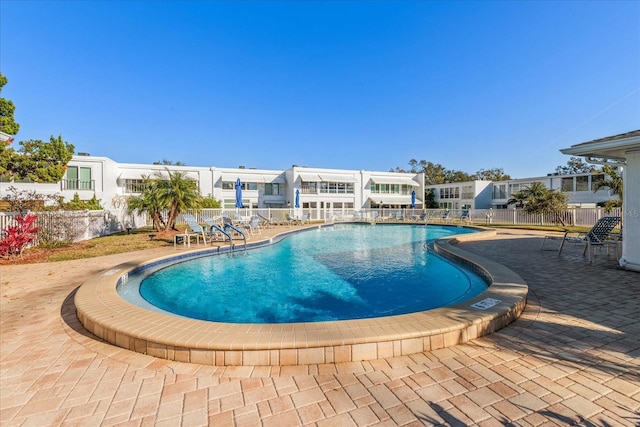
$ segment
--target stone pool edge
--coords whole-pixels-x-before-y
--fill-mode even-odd
[[[161,358],[183,362],[222,366],[293,365],[336,363],[378,359],[414,354],[455,345],[495,332],[517,319],[525,308],[528,288],[524,280],[514,272],[499,264],[463,250],[456,243],[484,238],[495,235],[495,230],[484,230],[479,232],[446,237],[435,242],[434,247],[439,254],[466,264],[492,280],[492,284],[485,292],[460,304],[416,313],[378,318],[325,322],[282,324],[232,324],[188,319],[152,312],[133,305],[121,298],[116,289],[116,283],[132,271],[153,263],[158,263],[181,256],[194,257],[213,250],[192,249],[179,254],[150,259],[139,264],[123,263],[98,276],[91,277],[76,291],[75,302],[78,319],[87,330],[99,338],[119,347]],[[292,233],[287,232],[252,245],[272,244]],[[488,307],[482,303],[491,300],[495,305]],[[471,307],[478,302],[481,308]]]

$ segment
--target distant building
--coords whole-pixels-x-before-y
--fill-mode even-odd
[[[617,199],[616,195],[609,189],[601,189],[596,191],[596,183],[605,176],[601,172],[569,175],[550,174],[549,176],[498,181],[472,181],[431,185],[426,185],[425,189],[434,191],[435,200],[441,208],[452,209],[516,209],[514,204],[509,205],[508,201],[518,192],[530,186],[535,182],[539,182],[549,189],[563,191],[569,195],[568,205],[572,207],[594,207],[609,200]]]

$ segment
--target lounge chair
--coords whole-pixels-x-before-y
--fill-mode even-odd
[[[459,218],[461,222],[466,222],[470,224],[471,224],[472,220],[469,210],[464,210],[461,214],[460,218]]]
[[[412,218],[415,221],[422,222],[426,222],[428,218],[427,219],[428,214],[425,212],[423,212],[419,215],[413,215]]]
[[[265,217],[259,214],[257,215],[263,228],[270,228],[275,225],[277,225],[275,220],[268,218]]]
[[[289,214],[286,214],[286,221],[288,225],[290,225],[298,223],[299,221],[297,218]]]
[[[447,223],[451,221],[451,214],[449,210],[445,210],[441,217],[441,221],[444,223]]]
[[[562,251],[566,242],[572,243],[585,244],[583,256],[588,252],[589,262],[592,262],[592,247],[595,251],[595,247],[607,245],[614,242],[611,235],[613,230],[620,222],[622,218],[615,216],[608,216],[600,219],[596,223],[588,232],[578,232],[566,231],[561,238],[561,243],[558,252],[559,255]],[[559,239],[556,237],[546,235],[541,244],[541,250],[543,250],[546,241],[549,240]]]
[[[217,217],[216,220],[204,215],[201,215],[201,219],[209,228],[209,233],[210,241],[217,240],[225,240],[225,238],[231,240],[231,236],[225,233],[221,225],[216,222],[222,217]]]
[[[248,229],[251,234],[251,235],[260,234],[261,234],[261,230],[260,217],[256,215],[252,216],[249,222],[245,227]]]
[[[191,237],[196,237],[196,242],[199,243],[199,239],[201,236],[205,245],[207,242],[205,232],[203,228],[199,225],[195,217],[189,214],[183,214],[183,218],[187,224],[188,228],[187,230],[186,228],[184,234],[180,235],[184,238],[189,239],[189,244]],[[174,247],[176,242],[174,239]]]

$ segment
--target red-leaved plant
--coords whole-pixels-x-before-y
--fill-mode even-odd
[[[2,240],[0,240],[0,256],[6,257],[10,259],[21,256],[24,249],[36,239],[39,228],[35,224],[37,217],[34,215],[16,215],[15,220],[16,224],[7,227],[4,231]]]

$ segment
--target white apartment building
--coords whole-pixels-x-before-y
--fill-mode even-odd
[[[236,168],[155,165],[118,163],[108,158],[79,153],[69,163],[64,178],[58,183],[0,182],[0,198],[5,196],[10,185],[22,190],[34,190],[43,195],[59,195],[70,201],[77,192],[80,199],[89,200],[95,195],[106,211],[121,209],[123,197],[139,195],[142,191],[145,176],[167,175],[167,170],[180,172],[197,182],[201,194],[221,201],[222,209],[235,210],[235,182],[241,180],[243,205],[249,209],[282,208],[299,208],[317,218],[324,218],[330,214],[370,208],[409,208],[415,199],[415,209],[422,209],[424,190],[424,174],[310,168],[295,165],[285,170],[268,170],[242,167]],[[294,206],[297,195],[298,206]]]
[[[43,195],[59,195],[70,201],[77,192],[80,199],[89,200],[95,195],[105,210],[116,211],[121,208],[124,197],[139,195],[143,187],[143,179],[150,176],[167,175],[167,170],[180,172],[197,182],[201,195],[219,200],[224,210],[235,210],[235,183],[239,178],[242,185],[243,205],[249,209],[286,208],[302,210],[313,218],[326,218],[332,215],[367,209],[389,208],[393,209],[410,208],[414,198],[416,209],[424,209],[425,190],[432,190],[440,208],[457,210],[500,209],[516,208],[507,202],[516,193],[538,181],[550,189],[564,191],[570,195],[569,205],[575,207],[592,207],[617,197],[608,189],[595,190],[596,181],[602,178],[602,173],[593,173],[570,175],[557,175],[492,182],[480,180],[424,186],[424,174],[314,168],[295,165],[285,170],[271,170],[241,167],[233,168],[118,163],[108,158],[79,153],[69,162],[66,174],[59,183],[0,182],[0,199],[5,196],[10,185],[22,190],[34,190]],[[298,206],[294,205],[297,194]]]
[[[450,209],[516,209],[515,204],[508,205],[508,201],[517,193],[536,182],[541,183],[548,189],[563,191],[569,195],[568,206],[591,208],[598,204],[618,198],[610,189],[601,189],[596,191],[596,183],[605,176],[600,172],[569,175],[552,174],[542,177],[515,179],[494,182],[490,181],[473,181],[432,185],[427,185],[425,189],[434,191],[435,200],[441,208]]]

